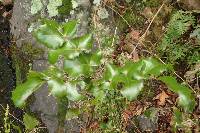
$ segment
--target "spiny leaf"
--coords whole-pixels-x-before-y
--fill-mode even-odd
[[[31,116],[26,113],[25,113],[23,117],[23,120],[26,130],[33,130],[39,123],[39,121],[35,118]]]
[[[133,80],[128,84],[126,84],[124,88],[121,92],[123,96],[127,98],[128,100],[132,100],[136,98],[137,98],[137,97],[142,89],[144,85],[143,86],[143,81],[141,80]]]
[[[119,83],[124,83],[125,84],[129,82],[130,80],[126,75],[120,74],[115,76],[114,76],[111,83],[111,87],[114,89],[117,89]]]
[[[53,77],[48,81],[48,84],[50,91],[53,96],[58,97],[58,98],[63,97],[67,95],[67,91],[66,84],[60,79]]]
[[[113,78],[119,74],[119,68],[117,66],[109,64],[107,64],[106,69],[104,76],[104,79],[108,81],[112,81]]]
[[[75,37],[72,41],[72,43],[74,43],[78,49],[83,49],[87,50],[92,48],[92,34],[87,34],[80,37],[76,38]]]
[[[61,26],[63,26],[63,35],[69,37],[67,38],[73,37],[76,32],[78,23],[76,20],[71,20],[73,21],[70,21],[66,23],[65,23]]]
[[[47,76],[48,76],[48,81],[49,79],[49,77],[55,77],[61,79],[63,78],[64,74],[64,72],[55,66],[48,66],[50,67],[46,70],[42,72]]]
[[[150,58],[144,59],[142,60],[144,64],[142,72],[144,76],[145,74],[145,76],[152,75],[157,76],[161,74],[162,72],[166,71],[167,68],[166,65],[165,65],[156,59],[151,57]]]
[[[75,60],[65,60],[64,63],[64,67],[65,71],[71,75],[72,76],[78,76],[85,72],[86,72],[86,69],[85,71],[83,65],[81,65],[81,63],[79,61]]]
[[[68,83],[66,83],[67,92],[67,96],[69,100],[76,101],[80,100],[82,97],[82,95],[78,93],[77,88],[74,84]]]
[[[192,96],[192,90],[189,89],[189,88],[178,83],[177,82],[175,78],[173,77],[167,76],[162,77],[158,78],[165,83],[169,88],[172,91],[176,93],[178,93],[179,97],[179,105],[181,105],[183,107],[185,111],[192,112],[195,106],[195,99],[193,94]]]
[[[57,29],[57,31],[53,28],[47,24],[43,24],[45,25],[40,26],[34,34],[35,38],[41,43],[45,45],[49,48],[55,49],[61,47],[63,45],[64,41],[61,35]]]
[[[12,93],[12,99],[15,105],[15,106],[20,107],[22,107],[29,96],[39,88],[44,82],[43,75],[39,74],[41,73],[34,72],[30,72],[26,82],[25,82],[22,84],[16,87],[16,88]]]
[[[129,78],[132,79],[139,80],[144,79],[144,76],[142,74],[143,63],[144,62],[140,61],[134,63],[129,61],[130,62],[127,62],[123,68],[122,67],[121,72]]]
[[[166,70],[167,70],[167,66],[163,64],[162,63],[155,59],[150,57],[150,58],[143,59],[139,61],[134,63],[132,62],[127,62],[123,68],[122,68],[121,72],[126,75],[130,78],[138,80],[145,79],[149,77],[151,75],[155,76],[159,76],[160,74]]]
[[[100,59],[101,61],[101,54],[98,52],[93,54],[88,54],[84,53],[82,54],[74,60],[65,60],[64,64],[64,68],[66,72],[70,74],[72,76],[78,76],[83,75],[87,76],[88,75],[92,72],[93,72],[94,68],[95,68],[101,63]]]
[[[92,55],[90,59],[90,65],[93,66],[97,66],[101,64],[102,62],[102,52],[101,51],[97,51],[90,54],[92,54]]]
[[[58,27],[60,27],[59,23],[54,20],[46,19],[41,19],[41,22],[44,26],[46,24],[48,27],[49,28],[54,31],[57,32],[60,28]]]

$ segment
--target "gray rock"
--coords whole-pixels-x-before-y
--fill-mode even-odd
[[[143,115],[139,116],[137,118],[139,125],[139,126],[143,133],[144,132],[146,131],[151,132],[155,132],[157,129],[157,123],[152,121],[152,120],[148,118]]]

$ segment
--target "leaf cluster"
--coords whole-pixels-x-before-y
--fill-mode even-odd
[[[13,90],[12,98],[16,106],[21,107],[24,105],[26,99],[34,92],[38,89],[45,83],[48,83],[49,88],[51,94],[57,98],[66,97],[70,100],[77,100],[81,97],[77,90],[75,83],[70,83],[64,80],[64,76],[65,74],[64,70],[58,69],[55,64],[57,61],[59,56],[63,55],[66,60],[64,61],[66,62],[79,56],[82,53],[91,49],[91,34],[85,35],[81,37],[74,37],[78,25],[77,21],[71,21],[63,24],[59,24],[54,21],[48,20],[42,20],[42,24],[34,33],[35,38],[44,45],[49,48],[49,55],[48,60],[52,65],[46,70],[42,72],[38,72],[30,71],[26,82],[18,86],[14,92]],[[71,70],[68,74],[76,73],[80,70],[78,66],[70,68],[70,64],[64,66],[65,70]],[[79,60],[77,57],[77,62],[80,61],[89,61],[84,58],[83,60],[81,55]],[[96,63],[92,61],[93,56],[91,59],[90,65],[94,65]],[[85,67],[83,64],[80,68]]]
[[[92,41],[92,35],[88,34],[78,37],[76,35],[78,24],[78,22],[74,20],[60,24],[54,21],[44,19],[46,20],[42,20],[42,24],[39,28],[35,30],[34,35],[37,40],[48,48],[48,60],[51,65],[45,70],[41,72],[30,71],[27,78],[26,82],[16,87],[12,94],[12,100],[17,107],[22,107],[29,96],[39,89],[44,83],[47,83],[49,88],[50,94],[54,96],[59,102],[63,99],[66,99],[74,101],[83,100],[83,98],[87,98],[88,94],[92,96],[92,104],[94,105],[106,103],[104,101],[108,100],[108,95],[115,90],[124,98],[131,101],[137,98],[144,86],[144,82],[152,78],[156,78],[160,77],[159,79],[169,86],[170,90],[178,94],[179,96],[179,105],[183,107],[187,111],[192,112],[195,104],[194,97],[191,90],[187,87],[179,84],[174,77],[165,77],[161,76],[165,70],[169,70],[168,65],[164,65],[158,60],[152,57],[139,60],[138,62],[127,61],[124,66],[121,67],[110,62],[106,62],[105,58],[100,50],[93,50]],[[91,78],[96,72],[97,68],[102,64],[105,66],[105,70],[100,78],[95,80]],[[61,68],[56,65],[59,59],[65,60]],[[79,110],[78,113],[67,112],[67,115],[79,114]],[[87,93],[87,95],[84,95],[83,91]],[[114,97],[115,101],[118,97]]]

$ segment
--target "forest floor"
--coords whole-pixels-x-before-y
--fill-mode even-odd
[[[181,1],[171,0],[102,0],[99,4],[97,0],[92,9],[91,20],[89,29],[93,31],[95,40],[95,45],[104,47],[116,45],[112,54],[112,58],[117,65],[122,66],[126,60],[136,62],[141,59],[153,56],[160,60],[163,64],[169,64],[174,68],[174,72],[169,74],[175,76],[179,82],[184,84],[192,90],[195,97],[196,105],[194,111],[191,113],[184,112],[178,105],[178,95],[169,90],[166,85],[154,79],[148,80],[145,84],[145,88],[138,97],[137,100],[130,102],[124,101],[114,98],[120,95],[114,92],[108,96],[106,101],[98,106],[95,113],[88,114],[87,126],[81,128],[80,132],[85,133],[86,131],[95,132],[120,132],[124,131],[132,133],[153,132],[165,133],[174,132],[193,132],[197,133],[200,132],[200,88],[199,84],[200,74],[200,2],[197,0],[179,0]],[[0,3],[0,14],[1,20],[9,21],[12,13],[12,3]],[[0,48],[6,56],[10,56],[9,48],[3,45],[4,41],[1,41]],[[21,113],[17,108],[16,111],[10,102],[11,112],[13,116],[20,112],[18,119],[22,119]],[[0,96],[4,95],[4,90],[0,82]],[[6,40],[2,37],[3,33],[0,32],[0,40]],[[113,50],[109,47],[106,52],[109,53]],[[113,125],[110,127],[108,126],[110,121]],[[1,24],[0,31],[3,28]],[[7,26],[4,22],[3,26]],[[1,117],[4,115],[2,112]],[[11,94],[5,94],[9,96]]]

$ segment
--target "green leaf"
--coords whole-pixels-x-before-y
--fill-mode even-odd
[[[173,110],[173,114],[174,114],[172,118],[172,125],[173,123],[172,128],[173,132],[176,132],[179,127],[180,129],[183,125],[182,126],[183,118],[183,113],[178,110],[180,109],[174,108]]]
[[[59,33],[58,24],[54,21],[43,20],[43,22],[46,24],[41,25],[34,33],[35,38],[41,43],[45,45],[49,48],[55,49],[61,47],[63,45],[64,41],[64,40],[60,32]]]
[[[177,125],[180,125],[183,121],[183,119],[182,112],[181,112],[177,109],[176,108],[173,110],[174,114],[174,119],[173,119],[175,123],[173,124]]]
[[[67,92],[67,96],[69,100],[76,101],[80,100],[82,97],[79,93],[78,94],[77,88],[74,84],[66,83]]]
[[[90,65],[93,66],[97,66],[101,64],[102,62],[101,63],[102,59],[102,52],[101,51],[97,51],[93,53],[91,53],[92,55],[90,59]]]
[[[77,76],[81,76],[79,75],[83,74],[84,70],[83,64],[82,66],[81,63],[77,60],[65,60],[64,63],[64,70],[70,75],[74,77]]]
[[[121,73],[122,73],[127,76],[127,77],[131,79],[140,80],[145,78],[142,74],[143,63],[144,62],[140,61],[134,63],[130,61],[129,62],[128,61],[122,69],[121,68]]]
[[[12,128],[18,132],[16,133],[22,133],[20,126],[16,125],[13,124],[15,123],[10,123],[12,124]]]
[[[54,20],[46,19],[42,19],[41,22],[44,26],[46,23],[47,27],[56,32],[58,32],[59,28],[60,30],[59,26],[60,28],[59,24],[60,23],[58,23]]]
[[[60,49],[56,49],[58,50],[49,50],[48,56],[48,60],[51,64],[55,64],[57,61],[59,57],[62,53]]]
[[[104,80],[111,81],[112,81],[113,78],[119,74],[119,68],[117,68],[117,66],[109,64],[107,64],[105,73],[104,74]]]
[[[65,82],[60,79],[56,78],[57,77],[52,77],[48,82],[48,84],[50,91],[52,95],[58,98],[67,96],[67,90]]]
[[[35,118],[31,116],[26,113],[25,114],[23,117],[23,120],[26,130],[33,130],[39,123],[39,121]]]
[[[149,78],[150,75],[157,76],[158,76],[163,72],[167,70],[167,66],[158,61],[158,60],[151,57],[149,58],[143,59],[139,61],[134,63],[129,61],[129,63],[128,61],[122,69],[121,72],[126,75],[130,78],[137,80],[145,79]]]
[[[97,103],[102,102],[104,101],[102,100],[104,100],[106,96],[106,93],[109,89],[110,91],[111,86],[110,82],[104,81],[102,81],[100,85],[94,84],[94,87],[92,89],[92,93],[95,98],[92,102],[92,104],[96,105]]]
[[[39,74],[41,73],[34,72],[30,72],[26,82],[25,82],[22,84],[16,87],[16,88],[12,93],[12,99],[15,105],[15,106],[20,107],[22,107],[25,103],[25,102],[30,95],[38,89],[39,89],[39,88],[44,82],[43,75]]]
[[[143,86],[143,81],[141,80],[133,80],[128,84],[126,84],[124,88],[121,92],[123,96],[127,98],[128,100],[132,100],[137,98],[137,97],[141,91],[144,85]]]
[[[162,77],[158,78],[165,83],[169,88],[172,91],[178,94],[179,96],[179,105],[183,107],[185,111],[190,112],[192,112],[195,107],[195,98],[193,94],[192,96],[192,90],[189,89],[189,88],[178,83],[177,82],[175,78],[173,77],[167,76]]]
[[[87,34],[80,37],[76,38],[75,37],[72,41],[72,43],[74,43],[78,49],[90,50],[92,47],[92,34]]]
[[[119,83],[123,83],[127,84],[129,80],[130,82],[130,80],[126,75],[120,74],[118,75],[114,76],[111,83],[111,87],[114,89],[117,89]]]
[[[149,75],[159,76],[160,74],[167,70],[167,69],[166,65],[165,65],[156,59],[151,57],[150,58],[144,59],[143,58],[143,62],[144,64],[143,69],[142,71],[145,76],[145,77]]]
[[[61,47],[55,50],[50,50],[48,55],[48,59],[51,64],[52,64],[56,63],[59,57],[60,56],[62,55],[63,56],[67,59],[74,59],[74,58],[79,56],[80,54],[81,53],[85,51],[90,50],[90,49],[78,47],[77,44],[78,46],[77,42],[76,44],[73,42],[69,41]],[[102,57],[101,56],[100,52],[95,53],[92,57],[89,58],[94,59],[99,59],[94,62],[99,63],[96,61],[100,61],[98,60]]]
[[[78,118],[78,117],[80,114],[80,110],[75,108],[73,109],[68,109],[66,115],[66,120],[69,120],[73,119]]]
[[[78,56],[79,56],[80,52],[83,52],[80,50],[75,49],[77,48],[69,48],[66,46],[64,46],[55,50],[50,50],[48,54],[48,59],[51,64],[55,64],[57,61],[59,57],[59,56],[63,56],[68,59],[73,59]]]
[[[101,58],[101,54],[99,52],[92,54],[88,54],[84,53],[80,55],[80,56],[73,60],[65,60],[64,64],[64,68],[67,73],[72,76],[78,76],[82,75],[87,76],[92,72],[93,72],[94,68],[98,67],[98,65],[99,65],[101,61],[100,62]]]
[[[69,37],[73,37],[75,34],[77,29],[78,23],[76,20],[71,20],[73,21],[70,21],[66,23],[65,23],[61,26],[63,26],[63,35]]]

